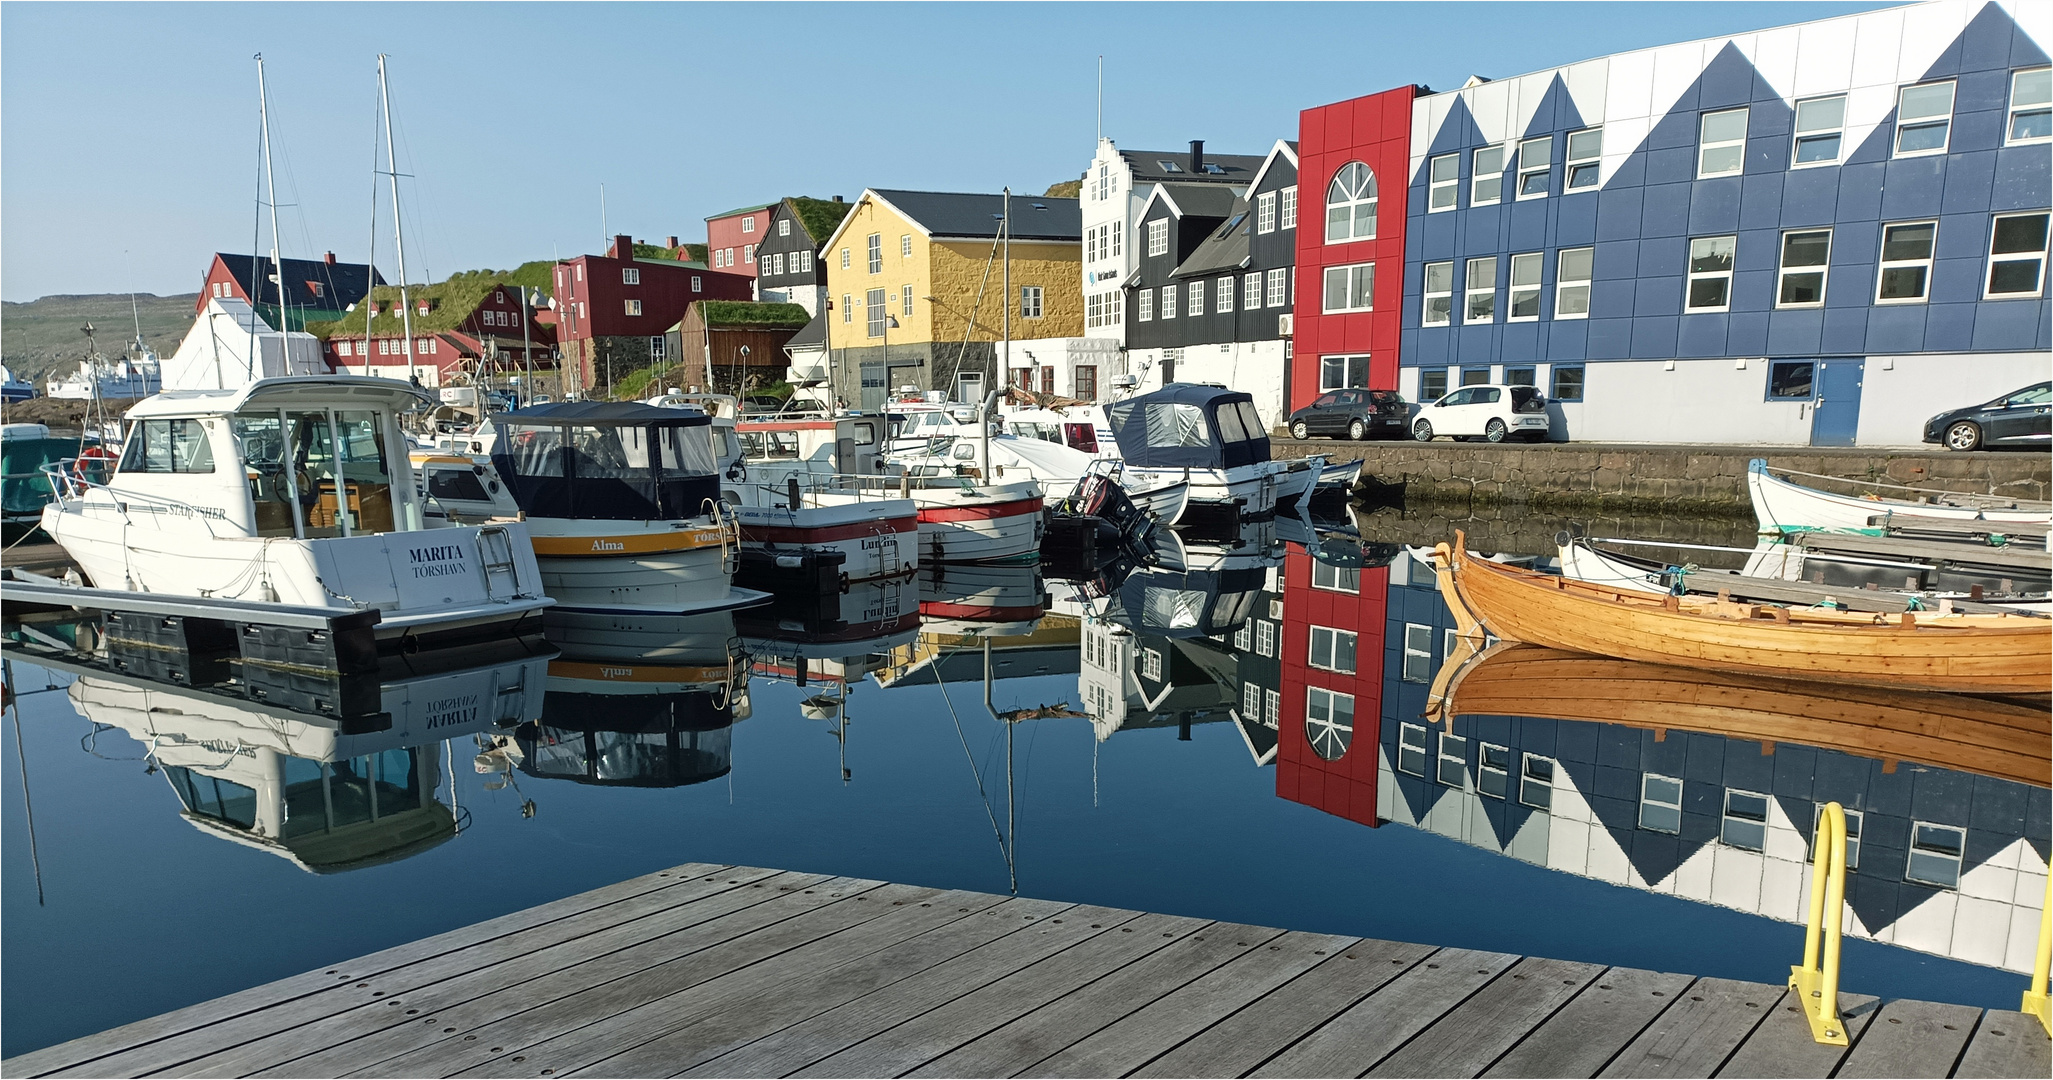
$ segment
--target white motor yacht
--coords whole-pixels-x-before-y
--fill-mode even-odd
[[[1208,511],[1234,522],[1271,516],[1287,483],[1288,463],[1271,459],[1268,435],[1248,394],[1202,385],[1176,383],[1157,391],[1113,403],[1107,411],[1123,463],[1124,486],[1128,491],[1158,488],[1181,480],[1190,484],[1190,505],[1177,525],[1188,525]]]
[[[884,421],[877,417],[844,416],[833,418],[743,419],[737,425],[743,475],[725,484],[746,549],[771,557],[802,552],[841,553],[842,573],[847,583],[907,576],[916,570],[921,559],[920,520],[911,489],[901,475],[888,474],[880,459]]]
[[[530,617],[549,603],[526,525],[518,521],[430,530],[396,416],[420,403],[423,392],[400,381],[336,374],[261,379],[235,389],[175,391],[155,395],[132,407],[119,468],[105,484],[53,470],[59,494],[43,511],[42,524],[97,588],[301,606],[377,609],[379,640],[481,631]]]

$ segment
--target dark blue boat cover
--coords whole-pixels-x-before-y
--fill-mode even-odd
[[[1270,460],[1270,441],[1248,394],[1204,385],[1176,383],[1157,391],[1116,402],[1106,409],[1121,456],[1127,464],[1140,467],[1226,469]]]
[[[720,499],[718,468],[709,429],[710,417],[698,411],[658,407],[635,402],[559,402],[494,415],[492,420],[499,432],[491,460],[517,503],[531,517],[642,521],[691,519],[705,512],[706,504]]]

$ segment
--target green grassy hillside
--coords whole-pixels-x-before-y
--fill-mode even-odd
[[[41,382],[53,369],[68,368],[88,354],[88,341],[80,329],[90,321],[102,354],[118,357],[135,334],[136,318],[131,312],[130,295],[125,294],[53,295],[26,303],[0,302],[0,359],[19,377]],[[145,343],[165,357],[174,351],[193,322],[197,293],[163,297],[139,293],[135,299]]]

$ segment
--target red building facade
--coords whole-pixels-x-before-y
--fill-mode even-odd
[[[1276,782],[1278,796],[1367,826],[1377,825],[1378,736],[1381,714],[1389,568],[1343,568],[1319,563],[1301,548],[1292,547],[1285,556]]]
[[[1302,111],[1300,118],[1299,175],[1303,225],[1298,230],[1296,299],[1288,410],[1302,408],[1326,390],[1350,385],[1392,390],[1397,387],[1412,105],[1419,88],[1408,86]],[[1336,177],[1355,162],[1366,166],[1373,188],[1373,234],[1365,237],[1358,212],[1372,195],[1361,186],[1359,170],[1350,170],[1341,192],[1334,191]],[[1328,205],[1344,210],[1344,226],[1329,224]],[[1373,268],[1364,284],[1362,267]]]
[[[556,336],[534,307],[523,310],[519,287],[462,273],[442,283],[408,288],[414,334],[412,365],[409,369],[403,320],[399,308],[398,288],[381,286],[336,324],[322,345],[330,367],[338,372],[404,379],[417,373],[425,385],[437,386],[459,371],[479,369],[481,360],[489,360],[487,374],[523,374],[528,370],[553,371]]]
[[[707,265],[724,272],[744,275],[753,280],[757,275],[755,251],[767,236],[771,218],[776,207],[775,203],[735,209],[706,219],[708,240]]]
[[[691,302],[702,300],[751,300],[754,291],[750,276],[711,270],[703,264],[659,259],[634,259],[632,237],[620,234],[605,255],[582,255],[555,266],[556,329],[565,379],[571,386],[608,388],[610,374],[622,374],[664,359],[666,332],[680,321]]]

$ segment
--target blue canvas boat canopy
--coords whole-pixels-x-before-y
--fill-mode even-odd
[[[1228,469],[1270,460],[1270,442],[1249,394],[1208,386],[1176,383],[1157,391],[1120,401],[1107,408],[1108,418],[1122,458],[1128,465],[1152,468]]]
[[[721,498],[709,416],[699,411],[657,407],[635,402],[560,402],[499,414],[492,418],[500,433],[491,459],[518,505],[531,517],[642,521],[687,519],[703,514],[706,504]]]
[[[1180,572],[1143,570],[1131,573],[1119,587],[1120,612],[1114,617],[1134,631],[1174,639],[1215,636],[1236,630],[1251,614],[1267,581],[1267,571],[1261,567]]]

